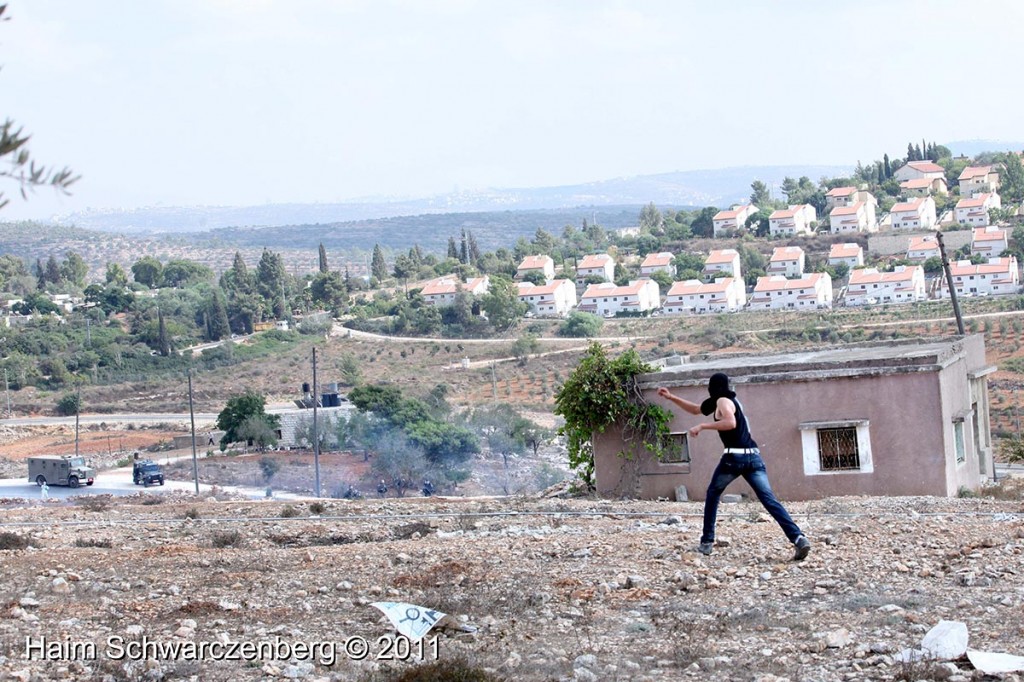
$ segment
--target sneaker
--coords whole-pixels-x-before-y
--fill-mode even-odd
[[[794,543],[795,547],[795,553],[793,559],[795,561],[801,561],[807,557],[811,548],[811,544],[805,536],[800,535]]]
[[[698,552],[706,556],[711,555],[713,547],[713,542],[701,542],[697,549]]]

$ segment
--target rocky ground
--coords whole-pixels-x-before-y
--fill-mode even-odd
[[[902,648],[919,646],[924,633],[942,619],[966,622],[974,649],[1024,655],[1024,505],[1018,499],[840,498],[789,505],[815,545],[807,561],[795,563],[781,533],[755,503],[724,504],[715,553],[707,558],[695,553],[701,503],[504,498],[449,499],[325,500],[322,508],[296,503],[142,495],[114,500],[95,496],[76,504],[0,501],[0,672],[12,679],[178,680],[391,680],[415,663],[402,658],[457,661],[507,680],[988,680],[966,663],[900,663],[893,655]],[[394,641],[394,627],[370,603],[381,601],[409,602],[452,614],[465,627],[435,632],[410,652]],[[282,658],[247,661],[212,660],[231,648],[276,644]],[[208,650],[143,660],[131,649],[188,643]],[[285,647],[316,646],[313,657],[286,655]],[[29,661],[25,642],[37,647]]]

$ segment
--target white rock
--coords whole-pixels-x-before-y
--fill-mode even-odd
[[[828,632],[825,636],[825,643],[828,648],[842,648],[848,646],[852,641],[852,637],[849,631],[845,628],[841,628]]]
[[[962,622],[942,620],[925,635],[922,641],[922,649],[936,658],[943,660],[954,660],[963,656],[967,652],[969,635],[966,624]]]
[[[71,588],[67,581],[62,577],[56,577],[51,584],[51,590],[57,594],[70,594]]]

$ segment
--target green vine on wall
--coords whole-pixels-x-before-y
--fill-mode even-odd
[[[594,485],[594,456],[592,444],[593,436],[616,424],[622,426],[624,439],[627,443],[639,439],[647,450],[658,457],[662,455],[672,416],[665,408],[645,402],[636,377],[655,369],[642,361],[636,351],[631,349],[614,359],[609,358],[600,344],[593,342],[577,367],[573,370],[555,396],[555,413],[566,420],[559,433],[566,436],[570,466],[590,485]],[[622,450],[619,456],[629,456],[629,452]]]

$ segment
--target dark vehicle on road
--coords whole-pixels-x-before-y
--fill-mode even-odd
[[[137,485],[141,484],[148,488],[151,485],[164,485],[164,475],[161,466],[150,460],[144,460],[140,461],[136,461],[133,466],[133,483]]]
[[[45,485],[66,485],[73,488],[77,488],[82,484],[93,485],[96,471],[87,465],[84,457],[65,455],[45,455],[28,458],[28,480],[40,486]]]

